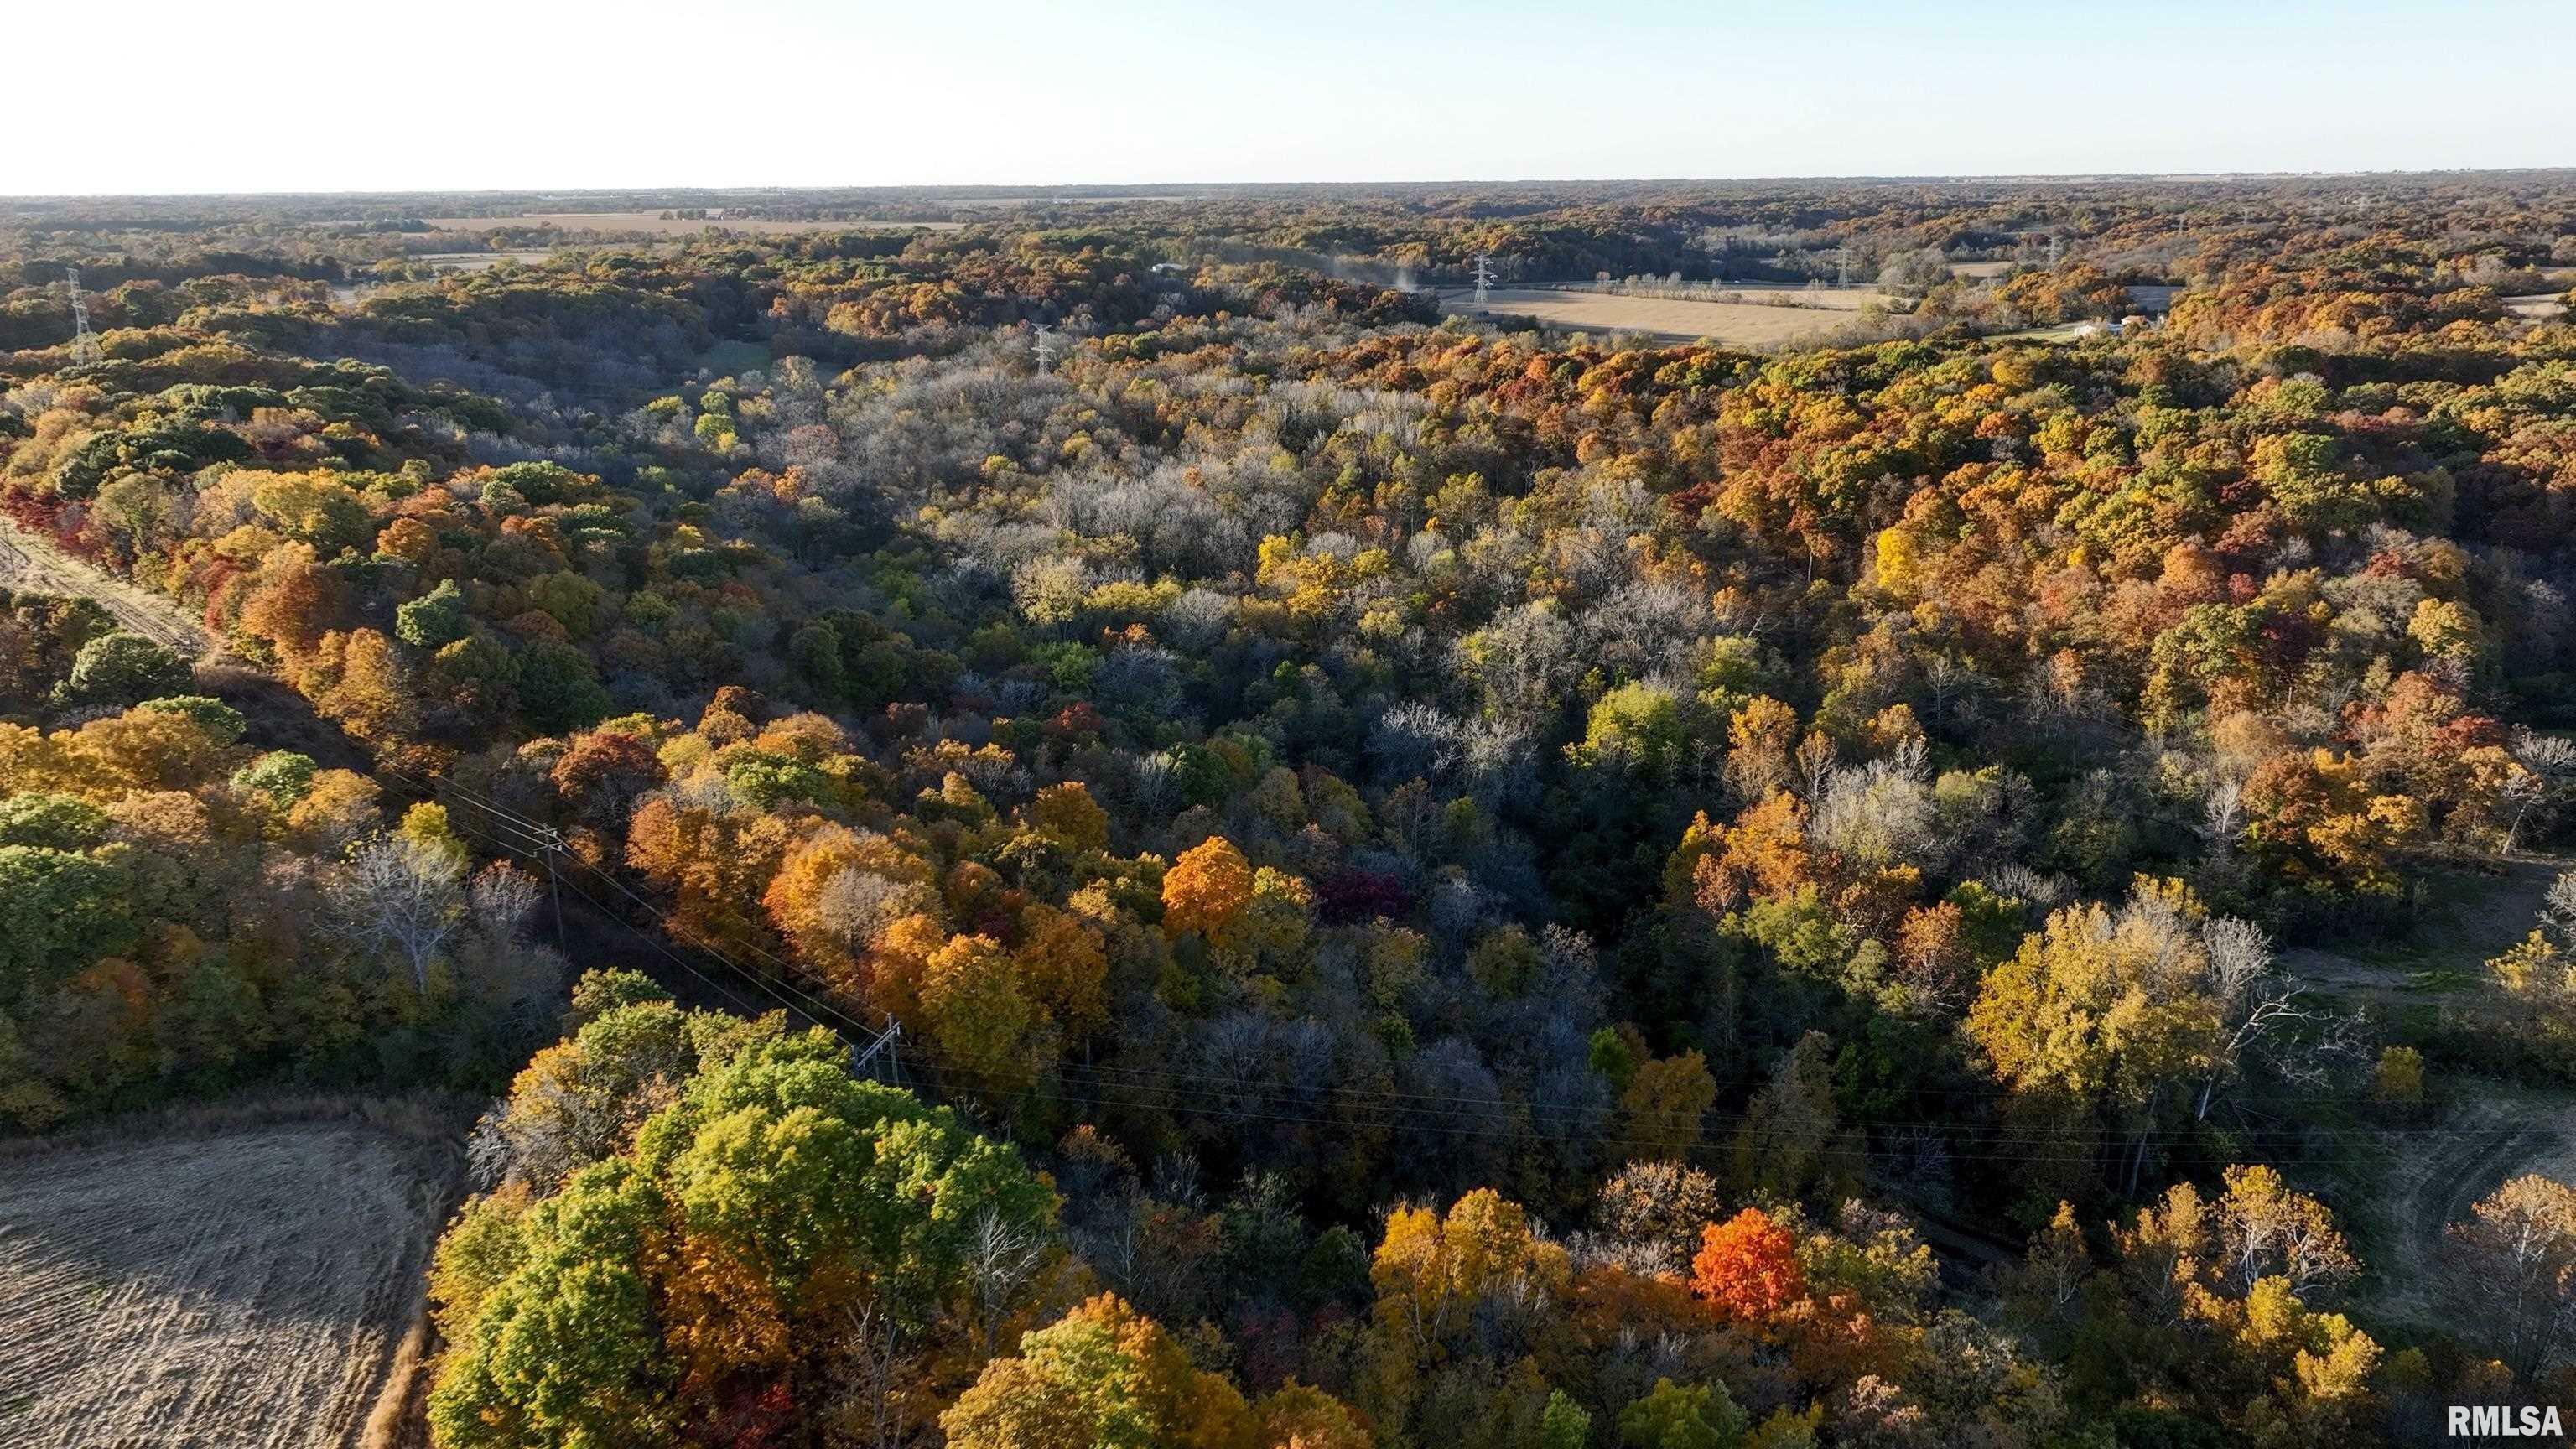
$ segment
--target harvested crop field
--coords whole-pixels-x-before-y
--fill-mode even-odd
[[[0,1161],[0,1440],[19,1449],[243,1449],[357,1444],[390,1380],[409,1379],[418,1285],[455,1176],[455,1153],[436,1142],[346,1121],[262,1126],[119,1145],[67,1146]]]
[[[1706,337],[1724,345],[1754,347],[1805,341],[1854,323],[1857,308],[1876,293],[1815,292],[1816,305],[1783,305],[1671,299],[1570,290],[1497,288],[1480,309],[1469,292],[1442,295],[1443,312],[1490,318],[1507,325],[1514,318],[1532,318],[1548,329],[1633,333],[1668,341],[1687,342]],[[1792,293],[1806,301],[1807,292]]]
[[[605,212],[526,214],[502,217],[427,218],[426,224],[435,230],[483,232],[506,228],[550,226],[565,230],[678,235],[691,235],[712,230],[763,235],[869,230],[957,230],[964,224],[946,221],[719,219],[669,218],[655,212]]]

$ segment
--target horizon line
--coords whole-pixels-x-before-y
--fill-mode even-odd
[[[2571,166],[2465,166],[2432,168],[2179,171],[2171,170],[1959,173],[1827,173],[1727,176],[1470,177],[1408,179],[951,182],[879,183],[677,183],[556,185],[503,187],[399,186],[289,190],[212,189],[200,191],[0,192],[0,201],[27,202],[311,199],[410,196],[562,196],[656,193],[721,195],[880,192],[890,193],[1155,192],[1315,189],[1424,189],[1454,187],[1685,186],[1827,183],[1851,185],[2080,184],[2540,176],[2576,173]],[[1032,195],[1033,204],[1051,199]]]

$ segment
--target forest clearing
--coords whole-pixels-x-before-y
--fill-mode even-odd
[[[401,1365],[429,1246],[447,1207],[457,1166],[453,1151],[359,1122],[282,1123],[115,1145],[68,1147],[14,1159],[0,1176],[0,1362],[12,1366],[0,1399],[0,1439],[24,1449],[128,1445],[166,1449],[360,1444],[378,1399]]]
[[[1465,292],[1441,297],[1442,312],[1491,319],[1507,325],[1512,318],[1533,318],[1548,329],[1635,333],[1667,341],[1688,342],[1704,338],[1723,346],[1764,347],[1812,340],[1850,325],[1862,306],[1885,298],[1875,291],[1798,290],[1787,294],[1797,300],[1774,303],[1684,300],[1588,291],[1539,288],[1495,288],[1481,306]],[[1745,295],[1760,296],[1764,293],[1748,288]]]

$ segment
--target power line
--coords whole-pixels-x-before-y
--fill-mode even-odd
[[[514,844],[484,830],[473,832],[507,851],[523,855],[558,850],[572,864],[589,871],[657,919],[662,913],[616,878],[570,850],[552,828],[532,822],[449,781],[427,781],[387,767],[382,771],[435,795],[443,782],[447,790],[500,822],[503,828],[527,838]],[[870,1038],[874,1045],[890,1047],[892,1042],[876,1029],[864,1026],[833,1006],[798,987],[792,979],[778,984],[744,967],[701,938],[681,930],[676,921],[662,919],[663,926],[684,942],[718,961],[792,1013],[800,1014],[831,1031],[855,1051],[862,1049],[850,1032]],[[708,979],[647,935],[645,942],[704,981]],[[575,894],[607,915],[614,916],[596,898],[574,886]],[[797,998],[791,1001],[776,989],[781,984]],[[727,992],[728,998],[740,1003],[741,999]]]
[[[66,284],[75,331],[72,344],[75,364],[93,364],[102,360],[103,354],[99,343],[92,331],[86,302],[80,285],[77,265],[66,265]]]
[[[1409,1091],[1336,1082],[1311,1093],[1280,1083],[1247,1081],[1241,1076],[1160,1066],[1139,1068],[1067,1061],[1056,1065],[1066,1075],[1087,1078],[1099,1089],[1122,1088],[1211,1097],[1224,1093],[1287,1101],[1332,1097],[1441,1116],[1520,1112],[1543,1119],[1590,1116],[1594,1108],[1582,1103]],[[795,995],[793,1003],[778,995],[769,976],[742,966],[713,944],[685,930],[618,878],[568,849],[558,832],[448,780],[431,783],[389,768],[385,772],[432,790],[443,789],[523,836],[520,853],[559,850],[683,940],[764,989],[787,1008],[868,1039],[866,1047],[850,1041],[862,1062],[892,1048],[901,1031],[891,1016],[885,1028],[867,1027],[828,999],[834,989],[753,942],[740,943],[779,969],[778,982]],[[2244,1146],[2330,1144],[2403,1138],[2474,1139],[2483,1129],[2339,1127],[2320,1123],[2294,1129],[2225,1131],[2224,1137]],[[2087,1141],[2107,1143],[2131,1140],[2124,1134],[1995,1123],[1978,1130],[1918,1119],[1838,1117],[1838,1126],[1925,1131],[1947,1125],[1972,1140],[2002,1144],[2020,1141],[2061,1145]],[[2001,1104],[2015,1095],[1997,1084],[1973,1087],[1924,1089],[1922,1096]],[[1762,1073],[1714,1078],[1721,1085],[1760,1087],[1773,1083],[1776,1074]],[[597,898],[575,891],[596,907]]]
[[[1022,1090],[1036,1098],[1089,1109],[1106,1106],[1312,1126],[1349,1126],[1354,1113],[1374,1117],[1360,1125],[1449,1136],[1515,1137],[1525,1132],[1557,1141],[1626,1146],[1628,1139],[1599,1132],[1550,1130],[1598,1120],[1607,1107],[1580,1103],[1408,1091],[1335,1082],[1310,1092],[1285,1083],[1167,1067],[1133,1068],[1059,1060],[1042,1069],[1089,1095],[1068,1097],[1033,1084]],[[432,791],[443,788],[522,837],[519,853],[562,850],[573,863],[595,875],[685,942],[725,965],[791,1013],[802,1014],[841,1038],[859,1075],[881,1054],[899,1081],[901,1024],[890,1015],[884,1028],[869,1028],[797,983],[803,973],[753,943],[743,943],[782,969],[779,982],[744,967],[680,925],[608,872],[568,850],[559,832],[450,781],[429,782],[388,767],[385,772]],[[1839,1128],[1929,1131],[1950,1160],[1985,1162],[2092,1162],[2102,1151],[2132,1147],[2136,1138],[2101,1126],[2071,1131],[2003,1123],[1976,1125],[1905,1119],[1837,1118]],[[2243,1130],[2221,1134],[2228,1151],[2192,1150],[2175,1141],[2157,1150],[2160,1160],[2179,1166],[2221,1165],[2244,1159],[2243,1149],[2325,1147],[2330,1155],[2303,1154],[2309,1163],[2356,1162],[2355,1148],[2391,1139],[2504,1140],[2519,1128],[2343,1128],[2320,1124],[2284,1130]],[[743,1000],[648,936],[646,944],[744,1009]],[[1912,1160],[1916,1152],[1903,1146],[1872,1147],[1865,1142],[1843,1149],[1864,1157]],[[1928,1093],[2000,1102],[2011,1095],[1998,1087]],[[609,915],[596,898],[574,885],[575,895]],[[1766,1075],[1726,1079],[1744,1085],[1770,1082]],[[474,832],[508,850],[511,844],[478,829]],[[947,1073],[931,1063],[932,1080],[944,1081]]]

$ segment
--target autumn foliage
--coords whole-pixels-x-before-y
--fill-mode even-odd
[[[1804,1296],[1805,1287],[1797,1260],[1795,1236],[1759,1209],[1747,1207],[1726,1222],[1707,1224],[1691,1264],[1691,1289],[1720,1316],[1735,1323],[1757,1326],[1767,1323]]]

